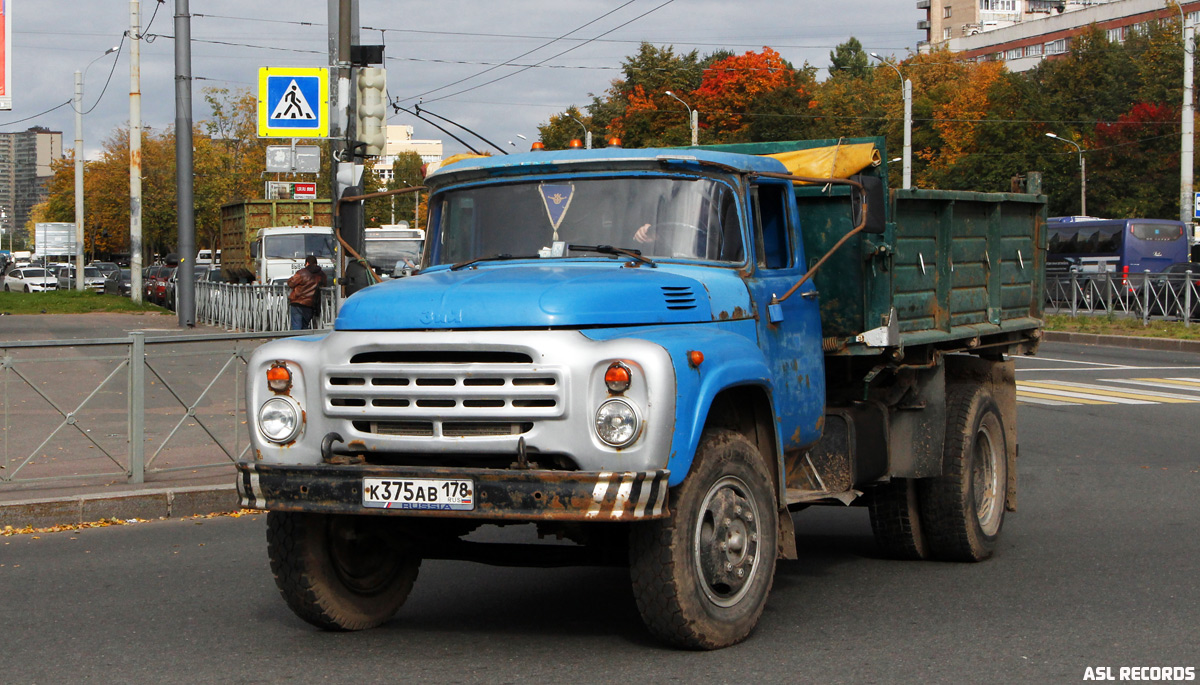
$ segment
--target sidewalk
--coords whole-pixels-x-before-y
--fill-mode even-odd
[[[118,481],[85,483],[68,481],[52,484],[29,485],[18,488],[0,485],[0,528],[45,527],[76,524],[108,518],[131,519],[173,518],[235,511],[240,508],[234,483],[235,471],[231,466],[161,474],[152,482],[133,484]],[[172,318],[140,315],[97,314],[80,316],[75,320],[47,316],[3,317],[0,321],[0,340],[35,340],[126,336],[129,330],[152,330],[155,336],[196,334],[218,332],[213,328],[179,329]],[[1045,332],[1044,341],[1184,352],[1200,354],[1200,341],[1193,341],[1055,332]]]
[[[121,479],[98,479],[25,484],[0,484],[0,528],[45,527],[75,524],[109,518],[131,519],[136,518],[149,519],[235,511],[239,508],[234,483],[234,466],[225,467],[180,471],[157,475],[149,482],[134,485]],[[180,328],[175,314],[138,314],[97,313],[66,315],[0,315],[0,349],[7,342],[111,338],[126,338],[131,331],[142,331],[154,338],[222,333],[223,329],[200,325],[193,328]]]

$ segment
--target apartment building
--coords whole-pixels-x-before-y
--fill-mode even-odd
[[[0,133],[0,208],[4,213],[3,228],[14,230],[14,235],[31,237],[27,227],[33,207],[47,197],[49,181],[52,175],[51,165],[53,161],[62,157],[62,133],[41,127],[33,127],[25,131],[9,133]]]

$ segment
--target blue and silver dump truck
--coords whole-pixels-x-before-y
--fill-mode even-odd
[[[855,139],[672,149],[571,150],[463,160],[431,174],[426,246],[417,275],[368,287],[345,300],[332,332],[265,343],[249,359],[247,395],[252,454],[237,466],[242,505],[268,510],[268,550],[277,586],[296,615],[327,630],[357,630],[388,621],[407,599],[423,559],[464,559],[507,565],[627,564],[640,614],[652,634],[682,647],[712,649],[736,643],[751,633],[768,599],[777,560],[797,558],[792,514],[812,505],[867,506],[877,541],[886,553],[900,558],[978,561],[993,555],[1005,513],[1016,505],[1017,441],[1013,355],[1033,354],[1041,338],[1046,202],[1032,173],[1025,194],[887,189],[882,139]],[[471,534],[483,525],[533,524],[544,543],[488,543]]]

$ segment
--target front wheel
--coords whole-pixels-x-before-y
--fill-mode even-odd
[[[630,542],[631,575],[637,607],[648,629],[659,638],[684,648],[715,649],[735,644],[749,635],[760,617],[772,584],[777,552],[778,514],[771,477],[756,447],[743,436],[730,430],[706,431],[687,479],[672,492],[672,514],[665,519],[633,525]]]
[[[373,517],[280,512],[268,512],[268,553],[276,584],[289,607],[302,619],[325,630],[351,631],[375,627],[392,617],[407,599],[417,576],[421,560],[387,524],[392,522]]]
[[[921,513],[926,535],[934,558],[952,561],[979,561],[989,558],[994,552],[1003,522],[1007,489],[1007,445],[1001,412],[988,390],[978,385],[954,386],[947,394],[947,421],[943,459],[943,476],[921,480]]]

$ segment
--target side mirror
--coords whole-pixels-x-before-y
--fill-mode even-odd
[[[862,209],[865,203],[867,210],[867,222],[862,232],[870,234],[880,234],[884,233],[886,223],[885,204],[882,179],[878,176],[856,175],[851,179],[863,185],[862,191],[856,186],[852,186],[851,200],[852,208],[852,219],[854,226],[858,226],[862,221]]]

